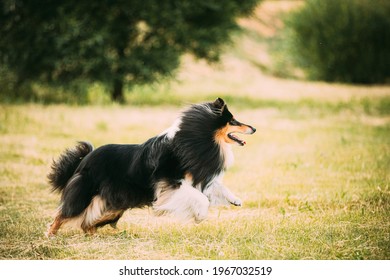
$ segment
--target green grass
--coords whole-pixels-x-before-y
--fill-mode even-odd
[[[155,217],[149,208],[127,211],[118,224],[119,229],[102,228],[92,237],[71,229],[61,229],[57,238],[47,239],[44,235],[47,224],[52,221],[60,196],[51,192],[45,178],[52,160],[65,148],[71,146],[78,140],[89,140],[97,146],[107,143],[139,143],[160,132],[171,124],[180,110],[177,106],[153,106],[149,103],[140,107],[111,105],[82,107],[59,105],[2,105],[0,112],[0,240],[0,259],[390,259],[390,116],[388,96],[367,97],[350,102],[338,101],[324,103],[314,100],[282,101],[226,96],[237,119],[254,125],[258,130],[256,134],[246,137],[248,146],[233,148],[236,158],[234,166],[226,173],[224,183],[244,200],[244,206],[240,208],[229,207],[211,209],[208,220],[200,224],[183,223],[167,217]],[[180,98],[171,103],[179,106]]]

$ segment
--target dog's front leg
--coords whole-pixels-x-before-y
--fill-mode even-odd
[[[227,205],[231,204],[237,206],[242,206],[242,202],[241,199],[236,196],[226,187],[222,184],[222,179],[220,176],[217,178],[203,191],[204,195],[206,195],[210,202],[210,205]]]
[[[242,202],[241,199],[236,196],[226,187],[222,185],[220,187],[223,195],[229,203],[235,206],[242,206]]]
[[[207,218],[208,210],[210,204],[208,198],[201,192],[197,189],[193,187],[192,180],[188,179],[183,179],[181,183],[180,187],[176,188],[165,187],[165,191],[164,189],[158,193],[157,198],[153,205],[155,212],[159,215],[167,213],[171,213],[180,218],[187,220],[193,218],[198,223],[202,221]],[[164,182],[161,186],[164,188]]]

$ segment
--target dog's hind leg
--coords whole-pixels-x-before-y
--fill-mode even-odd
[[[48,231],[46,232],[46,236],[48,237],[53,236],[57,233],[59,229],[68,219],[61,216],[63,215],[59,214],[58,214],[51,225],[49,227]]]
[[[116,229],[117,227],[117,223],[118,221],[122,216],[124,212],[124,210],[120,210],[122,211],[114,217],[115,218],[111,220],[110,223],[109,223],[112,228]]]
[[[97,228],[105,225],[110,224],[111,227],[116,228],[116,225],[119,219],[120,219],[124,212],[124,210],[110,210],[106,212],[103,215],[93,223],[93,226]]]
[[[107,208],[105,200],[99,196],[95,196],[92,200],[90,204],[85,211],[83,215],[83,220],[81,224],[81,227],[84,232],[88,234],[94,234],[98,228],[108,224],[115,228],[117,222],[123,214],[125,210],[122,209],[118,210],[107,210]]]
[[[118,221],[123,214],[124,210],[119,210],[117,211],[108,211],[102,214],[102,216],[98,218],[91,224],[86,224],[88,223],[83,222],[81,226],[83,230],[86,234],[95,234],[98,228],[108,224],[113,228],[116,229],[116,226]]]
[[[105,201],[101,197],[101,196],[96,195],[98,196],[93,197],[92,201],[84,211],[82,220],[81,227],[84,232],[88,234],[92,234],[96,232],[97,228],[94,222],[101,218],[106,210],[106,205]]]

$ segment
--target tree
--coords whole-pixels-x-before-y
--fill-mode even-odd
[[[75,0],[4,0],[0,6],[0,63],[15,74],[20,84],[35,81],[53,84],[67,84],[79,80],[102,83],[111,89],[112,100],[120,101],[124,99],[123,91],[125,86],[153,82],[165,77],[172,76],[179,65],[181,54],[192,53],[197,57],[211,61],[218,61],[221,50],[221,46],[229,40],[229,34],[237,28],[236,18],[250,14],[260,0],[231,0],[227,1],[211,0],[163,0],[116,0],[89,1]]]

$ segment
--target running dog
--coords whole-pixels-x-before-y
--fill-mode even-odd
[[[111,144],[102,146],[96,149],[88,142],[79,142],[77,146],[64,152],[52,165],[48,178],[53,190],[61,192],[61,202],[56,216],[47,233],[54,236],[62,225],[75,220],[85,233],[93,234],[98,228],[108,224],[115,227],[117,222],[127,209],[151,206],[158,214],[171,213],[184,218],[189,218],[199,222],[205,219],[210,205],[230,204],[241,206],[241,200],[223,185],[222,180],[225,170],[233,163],[232,144],[243,146],[247,143],[238,137],[237,133],[252,134],[257,130],[253,127],[239,122],[232,114],[223,100],[219,98],[213,102],[192,105],[184,111],[169,129],[141,144]]]

